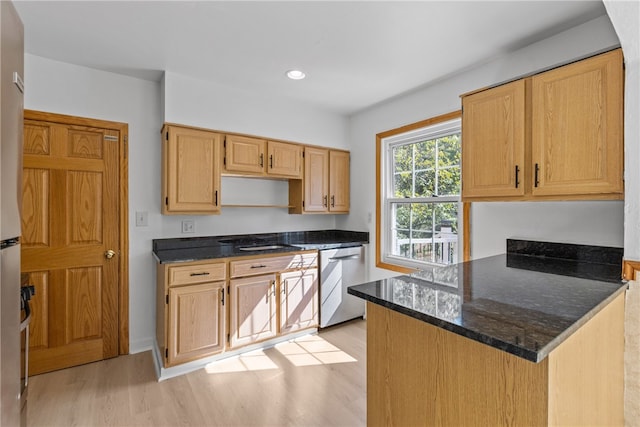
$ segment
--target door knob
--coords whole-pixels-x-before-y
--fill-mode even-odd
[[[105,253],[105,257],[108,259],[114,258],[113,257],[115,254],[116,253],[112,250],[108,250]]]

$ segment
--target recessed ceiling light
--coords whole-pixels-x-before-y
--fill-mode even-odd
[[[286,74],[288,78],[295,80],[300,80],[305,78],[306,76],[307,75],[303,72],[299,70],[288,70]]]

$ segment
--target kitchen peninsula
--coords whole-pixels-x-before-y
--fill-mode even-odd
[[[445,425],[455,426],[542,425],[623,425],[624,283],[620,280],[622,249],[614,248],[509,240],[505,254],[349,287],[349,293],[367,300],[367,425]]]

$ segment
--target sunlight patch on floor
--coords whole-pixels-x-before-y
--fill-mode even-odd
[[[297,367],[357,362],[357,360],[337,347],[316,335],[309,335],[275,345],[275,349],[281,354],[292,364]],[[212,362],[205,366],[205,371],[210,374],[229,373],[251,371],[260,371],[278,369],[277,364],[262,350],[256,350],[231,358]]]
[[[292,341],[275,345],[275,349],[288,359],[294,366],[308,366],[326,364],[357,362],[357,360],[317,335],[298,338]]]
[[[210,374],[221,373],[227,373],[249,371],[258,371],[278,369],[278,366],[265,354],[263,350],[256,350],[237,357],[210,363],[205,366],[205,371]]]

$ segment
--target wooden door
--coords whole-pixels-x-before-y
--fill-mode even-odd
[[[318,293],[318,270],[315,268],[311,269],[280,273],[280,312],[281,324],[280,329],[281,333],[286,333],[301,329],[318,326],[318,317],[319,313],[318,306],[319,302]]]
[[[463,97],[462,132],[462,199],[469,197],[522,196],[525,192],[524,178],[527,167],[525,163],[525,80],[520,80]]]
[[[118,355],[119,333],[119,264],[127,261],[121,259],[119,209],[120,198],[119,151],[122,135],[118,130],[31,120],[25,120],[24,127],[23,207],[22,212],[22,271],[30,273],[30,279],[37,289],[33,301],[33,316],[30,328],[29,372],[35,374],[112,357]]]
[[[275,287],[276,279],[275,274],[257,276],[230,280],[231,321],[230,328],[230,347],[237,347],[277,336],[277,325],[275,295]]]
[[[241,136],[237,135],[226,135],[224,144],[225,148],[225,154],[224,167],[225,171],[236,173],[264,174],[265,150],[266,141],[261,139]]]
[[[304,193],[304,212],[326,212],[328,208],[329,172],[329,150],[310,147],[305,147]]]
[[[329,211],[337,213],[348,213],[350,205],[350,153],[343,151],[335,151],[331,150],[329,154]]]
[[[168,366],[184,363],[192,360],[222,352],[225,346],[225,317],[224,294],[225,282],[212,282],[201,284],[169,288],[168,358]]]
[[[268,141],[267,146],[267,157],[268,161],[267,168],[268,175],[281,176],[292,179],[298,179],[302,178],[302,158],[303,146],[296,144]]]
[[[623,73],[622,54],[620,49],[568,65],[532,77],[532,154],[534,167],[538,166],[537,181],[533,186],[532,195],[559,195],[609,193],[623,193]]]
[[[219,214],[221,202],[220,173],[220,149],[221,135],[211,132],[195,129],[172,126],[166,126],[163,133],[163,214]]]

